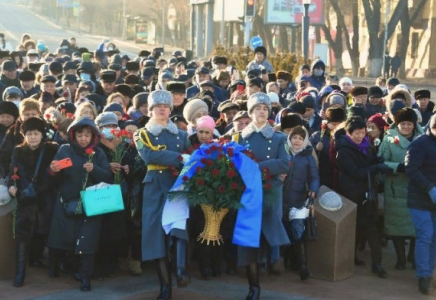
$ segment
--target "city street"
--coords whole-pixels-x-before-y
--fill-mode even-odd
[[[11,43],[14,48],[17,46],[23,33],[28,33],[35,42],[40,39],[46,44],[50,52],[55,52],[63,39],[68,39],[73,36],[76,38],[79,47],[86,47],[90,51],[94,51],[99,45],[105,37],[101,36],[95,36],[84,34],[78,34],[69,30],[65,31],[61,26],[53,23],[35,14],[26,6],[18,4],[10,0],[0,0],[0,8],[2,16],[0,19],[0,32],[5,33],[6,37]],[[124,42],[119,39],[114,39],[113,41],[123,54],[127,54],[132,58],[137,55],[140,49],[150,49],[155,46],[140,45],[136,45],[132,42],[128,43]],[[165,51],[171,51],[169,49]]]

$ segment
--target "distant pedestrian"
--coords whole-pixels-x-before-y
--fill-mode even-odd
[[[398,71],[400,67],[402,62],[401,57],[400,58],[398,51],[393,58],[391,60],[391,77],[397,77]]]
[[[383,75],[385,78],[389,78],[391,66],[391,63],[392,57],[390,57],[388,52],[386,52],[385,55],[384,68]]]
[[[14,50],[10,43],[5,39],[5,35],[2,33],[0,33],[0,50],[3,51],[7,51],[11,52],[14,51]]]

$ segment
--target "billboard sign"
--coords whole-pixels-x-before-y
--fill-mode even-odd
[[[265,24],[288,25],[297,24],[301,24],[303,19],[304,13],[304,7],[301,0],[266,0],[267,6],[265,12],[265,19],[264,17]],[[324,14],[325,7],[324,0],[312,0],[309,9],[310,25],[323,25],[325,22],[325,12]]]
[[[241,21],[240,17],[244,17],[245,13],[244,12],[244,0],[221,0],[219,1],[215,1],[214,4],[213,14],[213,18],[215,22],[220,22],[224,17],[224,21],[229,22],[239,22]],[[224,16],[223,14],[223,4],[224,6]]]

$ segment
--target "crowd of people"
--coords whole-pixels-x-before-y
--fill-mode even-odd
[[[1,50],[0,109],[0,177],[5,178],[10,195],[17,201],[14,223],[16,246],[16,273],[13,286],[22,287],[27,267],[43,267],[44,249],[48,248],[48,275],[55,279],[63,272],[73,274],[83,292],[91,290],[91,278],[101,279],[114,276],[121,269],[128,269],[134,275],[141,275],[141,262],[155,261],[160,283],[159,299],[170,299],[172,294],[172,273],[177,277],[177,287],[185,287],[191,282],[187,266],[190,257],[197,261],[202,280],[220,276],[222,260],[227,274],[236,274],[241,266],[246,268],[249,287],[248,299],[260,299],[259,268],[265,267],[270,274],[277,274],[276,263],[283,256],[286,267],[298,270],[301,281],[310,278],[305,251],[306,237],[305,220],[308,216],[310,199],[316,199],[322,184],[357,204],[355,265],[364,266],[365,262],[358,257],[358,252],[368,244],[371,252],[371,271],[382,279],[388,274],[382,266],[382,248],[387,241],[392,241],[397,255],[396,270],[405,270],[408,263],[415,269],[420,292],[430,293],[436,253],[436,164],[433,158],[436,147],[436,121],[430,90],[420,89],[413,93],[395,77],[378,79],[372,87],[356,86],[349,77],[327,76],[325,63],[317,58],[309,65],[302,65],[296,78],[287,70],[274,70],[268,61],[266,47],[260,46],[254,50],[254,57],[245,70],[237,70],[223,55],[202,61],[187,61],[179,50],[166,60],[159,49],[140,51],[137,57],[122,55],[115,45],[105,41],[94,50],[78,47],[75,39],[63,40],[56,51],[50,52],[43,42],[25,34],[15,51]],[[231,244],[236,213],[229,213],[223,223],[224,245],[208,246],[195,240],[205,221],[199,208],[192,208],[186,229],[173,229],[167,235],[162,226],[162,214],[167,194],[186,160],[184,153],[191,147],[196,149],[205,143],[225,140],[237,142],[249,148],[257,159],[260,170],[268,169],[270,186],[275,192],[271,206],[263,209],[259,249]],[[80,192],[100,182],[120,185],[125,210],[89,217],[80,208]],[[119,157],[120,147],[124,155]]]

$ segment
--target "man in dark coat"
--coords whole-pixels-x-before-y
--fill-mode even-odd
[[[429,128],[426,133],[413,141],[409,146],[405,159],[405,168],[408,181],[408,188],[407,203],[416,232],[416,269],[415,273],[418,278],[418,284],[420,292],[424,294],[430,294],[431,286],[435,266],[436,252],[436,161],[435,158],[436,154],[436,117],[434,114],[430,120]]]
[[[39,92],[40,90],[39,88],[35,86],[36,74],[30,71],[24,71],[20,73],[19,77],[21,88],[22,93],[23,91],[23,98],[27,98]]]
[[[186,90],[186,98],[188,99],[193,97],[199,93],[200,93],[201,89],[200,88],[200,83],[203,82],[207,81],[211,81],[210,71],[209,69],[205,67],[201,67],[196,70],[195,76],[195,80],[196,84],[190,87]],[[215,98],[218,102],[222,102],[227,99],[224,99],[224,95],[226,94],[226,91],[221,88],[217,86],[214,86],[213,89],[214,96]]]
[[[315,59],[312,63],[311,67],[311,71],[310,82],[311,86],[316,88],[319,92],[322,88],[326,83],[325,74],[325,63],[320,59]]]
[[[14,86],[20,88],[20,83],[18,77],[17,70],[17,66],[15,62],[8,60],[9,61],[4,61],[2,64],[2,74],[0,80],[0,82],[6,86],[7,87]]]
[[[171,92],[173,96],[173,101],[174,107],[171,113],[171,116],[179,115],[183,115],[183,110],[187,102],[187,100],[185,97],[186,90],[186,86],[184,82],[181,82],[171,81],[167,83],[166,87],[167,91]]]
[[[384,115],[386,108],[383,104],[382,100],[383,94],[383,92],[381,88],[377,86],[373,86],[368,89],[368,101],[365,106],[366,108],[366,117],[368,118],[377,113]]]
[[[420,125],[425,127],[428,123],[431,117],[434,113],[435,104],[431,101],[430,102],[431,94],[430,90],[424,89],[420,89],[415,92],[414,96],[417,102],[422,118]]]

